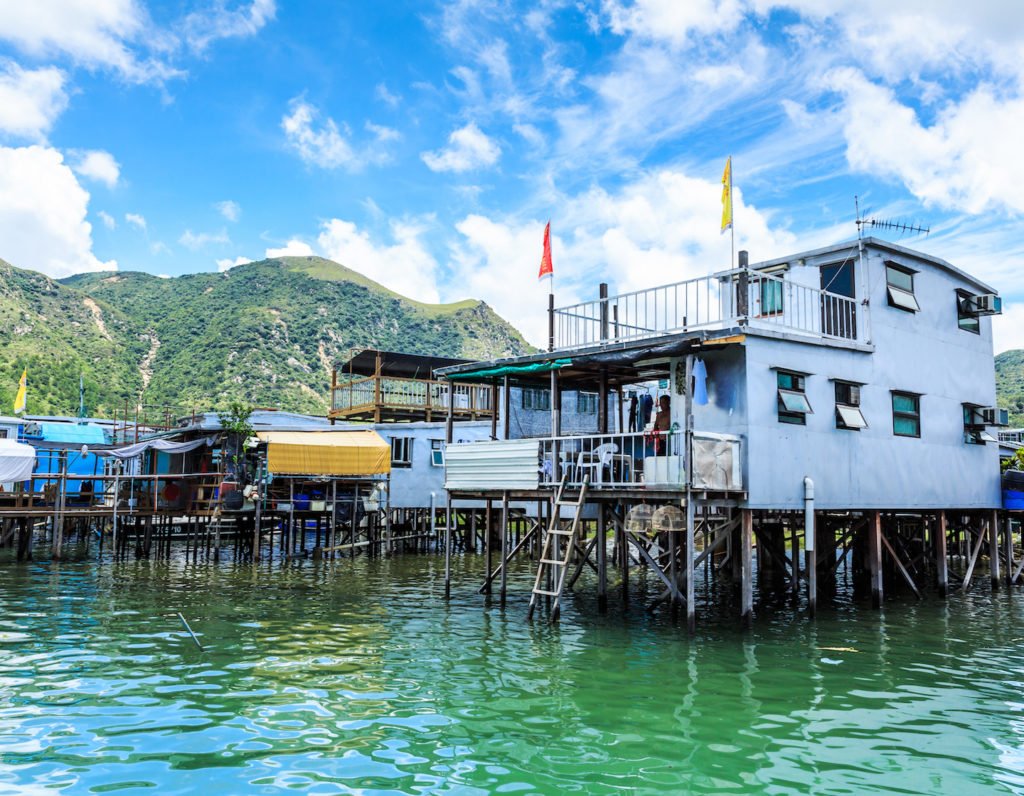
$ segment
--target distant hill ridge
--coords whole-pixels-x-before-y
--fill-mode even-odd
[[[1011,427],[1024,427],[1024,350],[1010,350],[995,356],[995,365],[998,405],[1009,410]]]
[[[84,373],[88,411],[106,415],[125,401],[219,409],[235,398],[251,404],[321,414],[326,413],[331,365],[355,348],[370,347],[414,353],[480,358],[516,355],[532,350],[519,333],[481,300],[434,305],[411,300],[338,263],[319,257],[280,257],[237,266],[224,273],[199,273],[164,279],[147,273],[118,271],[80,274],[59,281],[0,262],[0,362],[6,377],[0,380],[0,414],[9,413],[22,367],[29,367],[29,413],[74,414],[78,407],[78,373]]]

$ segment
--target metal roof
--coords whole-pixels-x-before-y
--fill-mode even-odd
[[[363,376],[373,376],[376,372],[376,361],[379,354],[382,361],[382,375],[394,377],[432,379],[435,371],[439,369],[470,362],[466,359],[383,351],[375,349],[362,349],[348,359],[335,364],[336,370],[341,373]]]

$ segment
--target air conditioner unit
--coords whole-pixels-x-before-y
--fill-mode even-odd
[[[976,410],[975,409],[976,415],[980,417],[980,425],[997,425],[997,419],[998,409],[993,407],[983,407]]]
[[[998,295],[992,294],[985,294],[970,297],[968,301],[968,305],[972,314],[977,315],[990,315],[1001,314],[1002,300]]]

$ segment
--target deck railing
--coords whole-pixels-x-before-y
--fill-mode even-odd
[[[331,411],[342,412],[363,409],[371,410],[375,407],[435,411],[441,413],[447,412],[450,401],[455,412],[488,415],[492,412],[491,386],[487,385],[452,383],[419,379],[370,376],[338,384],[333,390]]]
[[[744,268],[554,309],[554,345],[556,349],[574,348],[596,343],[626,341],[676,332],[741,325],[787,331],[833,339],[858,340],[857,309],[854,299],[795,282],[786,278]]]
[[[570,487],[579,487],[588,476],[591,489],[657,489],[684,490],[687,483],[685,447],[685,435],[679,430],[657,433],[639,432],[576,435],[507,441],[479,441],[446,445],[446,487],[457,490],[528,488],[555,489],[564,474]],[[733,491],[742,489],[742,440],[737,436],[696,431],[693,435],[693,488],[708,490]]]

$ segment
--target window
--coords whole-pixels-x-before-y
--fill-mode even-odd
[[[973,310],[971,306],[971,301],[974,297],[969,292],[957,289],[956,294],[958,325],[960,329],[978,334],[980,334],[980,318]]]
[[[550,410],[550,390],[541,388],[522,388],[522,408],[533,410]]]
[[[994,437],[986,431],[986,419],[980,406],[972,404],[963,404],[964,434],[964,443],[982,445],[988,442],[997,442]]]
[[[860,408],[860,393],[861,385],[851,382],[835,381],[836,418],[836,429],[859,430],[868,427]]]
[[[444,456],[443,441],[438,439],[430,439],[431,447],[431,467],[444,467]]]
[[[893,420],[893,431],[896,436],[920,437],[920,406],[918,394],[893,391],[892,396]]]
[[[780,422],[794,424],[806,425],[806,414],[814,413],[804,393],[805,383],[805,378],[803,374],[781,370],[777,372],[778,387],[777,396],[778,418]]]
[[[888,305],[907,311],[912,312],[920,311],[920,307],[914,294],[914,271],[887,261],[886,270]]]
[[[0,429],[0,439],[3,439],[8,438],[8,429]]]
[[[783,290],[784,282],[779,279],[772,279],[765,277],[761,279],[760,292],[760,316],[773,315],[777,315],[783,313]]]
[[[577,413],[584,414],[593,414],[597,413],[598,407],[598,395],[595,393],[577,392]]]
[[[407,468],[412,466],[413,443],[414,439],[410,437],[393,437],[391,440],[391,463],[392,467]]]

